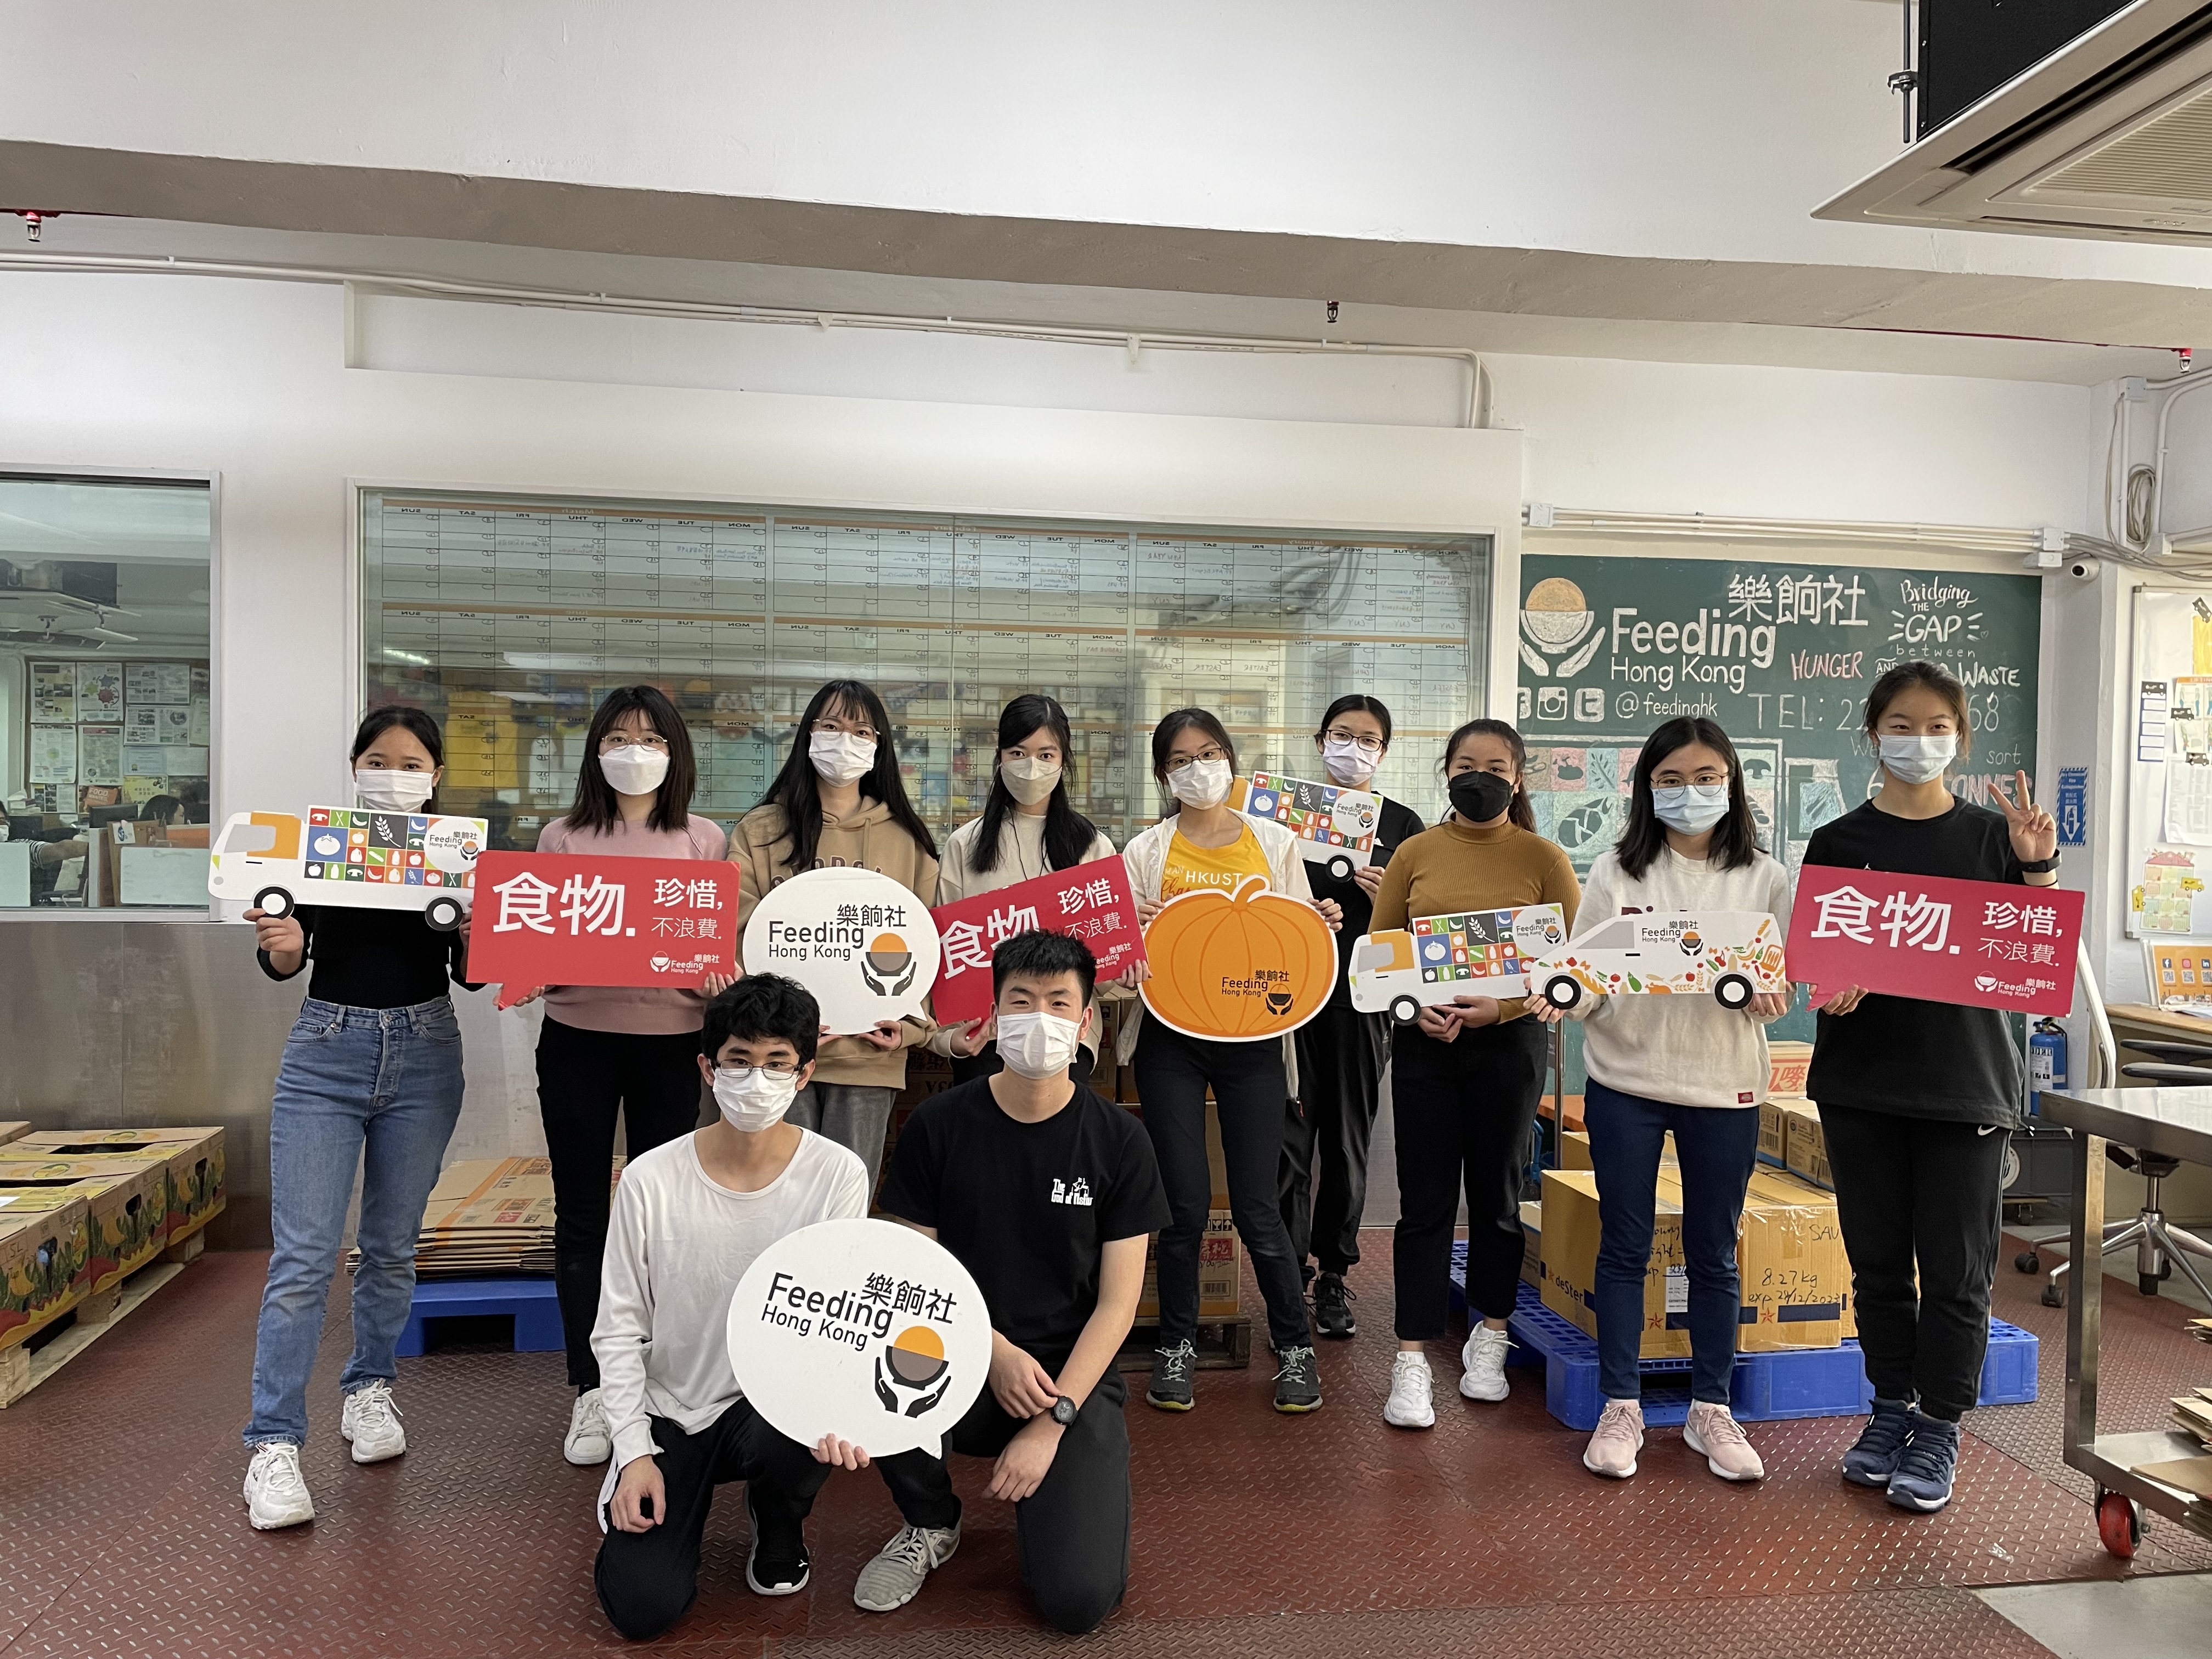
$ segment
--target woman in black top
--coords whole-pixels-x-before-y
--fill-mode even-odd
[[[1294,1253],[1312,1286],[1316,1324],[1323,1337],[1349,1339],[1357,1330],[1344,1276],[1360,1258],[1358,1240],[1364,1205],[1370,1142],[1378,1109],[1380,1078],[1389,1051],[1389,1021],[1386,1012],[1362,1013],[1352,1006],[1346,975],[1354,941],[1367,930],[1389,851],[1425,828],[1415,812],[1395,800],[1382,799],[1371,861],[1340,880],[1316,861],[1307,871],[1315,899],[1334,899],[1343,910],[1336,982],[1328,1006],[1295,1035],[1300,1096],[1290,1101],[1281,1170],[1281,1210]],[[1326,777],[1339,787],[1367,789],[1387,755],[1393,732],[1389,710],[1373,696],[1350,693],[1328,705],[1313,738]],[[1318,1276],[1308,1263],[1309,1255],[1318,1258]]]
[[[258,1321],[251,1419],[243,1438],[253,1455],[244,1487],[252,1525],[264,1530],[313,1520],[314,1512],[298,1463],[307,1426],[306,1397],[357,1169],[362,1172],[357,1241],[362,1258],[350,1294],[356,1341],[341,1380],[342,1431],[357,1463],[385,1460],[407,1449],[391,1391],[396,1343],[411,1309],[416,1233],[462,1103],[462,1048],[448,986],[464,981],[469,925],[447,933],[432,929],[419,911],[302,905],[283,918],[252,909],[264,972],[283,981],[314,961],[307,996],[280,1060],[270,1128],[272,1254]],[[385,707],[363,720],[350,750],[356,792],[363,806],[404,814],[422,813],[443,767],[439,727],[420,709]]]
[[[1849,1257],[1860,1341],[1875,1397],[1870,1423],[1843,1459],[1847,1480],[1886,1489],[1892,1503],[1921,1511],[1941,1509],[1951,1498],[1961,1414],[1977,1401],[1999,1243],[2002,1162],[2021,1087],[2018,1056],[2001,1011],[1887,995],[1850,986],[1822,1004],[1808,1090],[1818,1104]],[[2000,813],[1954,799],[1942,775],[1971,745],[1966,695],[1958,680],[1937,664],[1911,660],[1884,672],[1867,698],[1866,729],[1879,751],[1881,788],[1871,801],[1816,830],[1808,848],[1800,891],[1820,866],[2041,886],[2057,884],[2057,830],[2052,816],[2033,804],[2025,772],[2016,775],[2017,802],[1996,787]]]

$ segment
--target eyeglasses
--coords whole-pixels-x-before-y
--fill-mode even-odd
[[[610,753],[626,746],[641,746],[662,754],[669,753],[669,741],[657,733],[637,734],[621,731],[610,731],[600,737],[599,746],[600,754]]]
[[[1217,745],[1209,745],[1194,755],[1170,761],[1164,769],[1169,776],[1179,775],[1197,762],[1225,763],[1230,757]]]
[[[1386,746],[1385,740],[1370,736],[1358,734],[1343,728],[1332,727],[1323,734],[1328,740],[1352,744],[1362,753],[1371,757],[1382,755]]]
[[[863,721],[845,723],[831,716],[816,720],[811,728],[812,733],[817,735],[838,733],[852,735],[867,741],[876,741],[878,735],[872,726]]]
[[[791,1076],[799,1068],[794,1063],[777,1061],[757,1066],[742,1064],[718,1066],[718,1071],[739,1082],[747,1081],[756,1072],[772,1076]]]

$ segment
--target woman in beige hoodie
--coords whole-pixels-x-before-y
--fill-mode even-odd
[[[739,872],[739,939],[757,899],[790,876],[821,867],[864,867],[890,877],[911,890],[926,908],[935,902],[939,866],[936,842],[908,800],[884,706],[872,688],[858,681],[839,679],[818,690],[799,724],[789,756],[763,802],[738,822],[728,854]],[[927,1021],[884,1022],[865,1036],[823,1038],[812,1078],[789,1109],[788,1120],[848,1147],[866,1163],[871,1192],[877,1179],[895,1097],[905,1084],[907,1048],[926,1042],[933,1028]]]

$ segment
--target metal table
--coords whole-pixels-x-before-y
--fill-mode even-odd
[[[2098,1436],[2096,1417],[2102,1285],[2101,1254],[2107,1142],[2212,1166],[2212,1088],[2136,1087],[2042,1093],[2041,1116],[2074,1131],[2070,1259],[2075,1265],[2069,1304],[2063,1425],[2063,1461],[2097,1481],[2100,1534],[2114,1554],[2130,1555],[2137,1527],[2135,1504],[2175,1519],[2206,1537],[2212,1537],[2212,1502],[2134,1474],[2135,1465],[2204,1455],[2196,1440],[2179,1431]]]

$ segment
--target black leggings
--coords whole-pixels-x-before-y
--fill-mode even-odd
[[[1194,1336],[1199,1319],[1199,1251],[1212,1203],[1205,1129],[1206,1094],[1210,1084],[1216,1100],[1232,1217],[1266,1303],[1271,1340],[1277,1351],[1310,1345],[1310,1336],[1300,1275],[1280,1214],[1279,1184],[1287,1090],[1279,1040],[1233,1042],[1190,1038],[1148,1017],[1140,1030],[1133,1060],[1146,1129],[1153,1144],[1172,1218],[1157,1239],[1160,1346],[1170,1347]]]
[[[1392,1097],[1401,1213],[1393,1239],[1397,1336],[1403,1340],[1428,1340],[1446,1334],[1450,1252],[1462,1180],[1469,1213],[1466,1296],[1471,1317],[1507,1318],[1516,1307],[1524,1247],[1518,1209],[1547,1062],[1547,1029],[1533,1018],[1462,1031],[1448,1044],[1407,1026],[1395,1037]]]
[[[568,1381],[581,1391],[598,1388],[600,1372],[590,1341],[598,1309],[605,1241],[610,1218],[612,1156],[617,1111],[623,1114],[627,1157],[631,1158],[698,1127],[703,1085],[697,1067],[699,1036],[611,1033],[568,1027],[549,1017],[544,1020],[536,1057],[541,1109],[555,1196],[554,1248],[556,1288],[564,1328]]]

